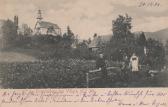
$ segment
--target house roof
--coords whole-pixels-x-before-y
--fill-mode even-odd
[[[95,37],[91,42],[89,45],[89,48],[96,48],[98,44],[101,39],[100,37]]]
[[[39,22],[38,22],[41,28],[48,28],[52,26],[55,28],[53,29],[60,29],[58,25],[50,22],[45,21],[41,21]]]
[[[89,48],[97,48],[99,46],[97,46],[99,42],[105,43],[109,41],[110,41],[110,40],[112,36],[113,35],[103,35],[101,36],[95,37],[91,42],[89,45]]]

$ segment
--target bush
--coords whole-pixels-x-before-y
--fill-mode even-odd
[[[86,83],[85,77],[85,73],[90,69],[94,69],[94,62],[84,60],[72,59],[70,59],[68,60],[44,61],[32,62],[18,63],[2,63],[0,64],[1,72],[1,76],[3,77],[2,84],[4,88],[43,88],[48,87],[52,88],[71,87],[85,87],[85,81]]]

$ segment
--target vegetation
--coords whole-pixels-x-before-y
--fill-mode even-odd
[[[45,61],[27,62],[21,63],[17,62],[9,63],[0,63],[1,73],[0,77],[3,78],[2,83],[4,83],[3,86],[5,88],[43,88],[48,87],[52,88],[59,87],[86,87],[86,73],[87,71],[95,69],[95,62],[93,61],[86,60],[72,59],[69,59],[65,60],[53,60]],[[115,63],[111,62],[107,62],[108,66],[111,66]]]
[[[17,34],[17,25],[16,27],[15,23],[8,19],[9,20],[6,20],[2,27],[2,29],[3,37],[2,37],[4,44],[4,48],[8,48],[14,46],[16,42]]]
[[[97,57],[97,52],[90,51],[88,45],[93,41],[90,39],[80,42],[68,25],[67,32],[62,35],[52,36],[54,35],[37,35],[31,36],[32,32],[29,26],[23,23],[24,34],[17,34],[18,27],[15,22],[10,21],[12,20],[7,20],[3,26],[3,39],[5,42],[5,49],[14,50],[18,47],[23,53],[28,54],[40,60],[36,62],[14,63],[0,63],[0,67],[2,75],[3,81],[3,87],[8,88],[41,88],[48,87],[52,88],[59,87],[85,87],[86,80],[85,75],[88,71],[95,68],[95,63],[94,61]],[[134,52],[140,57],[140,64],[145,65],[149,65],[151,69],[160,71],[163,67],[165,63],[165,52],[168,53],[168,42],[165,47],[165,49],[162,43],[156,40],[150,38],[146,39],[144,32],[143,32],[138,36],[131,32],[132,25],[132,18],[126,14],[125,16],[119,15],[117,19],[113,21],[112,26],[113,35],[110,42],[104,43],[100,41],[97,45],[99,47],[98,51],[104,53],[107,60],[108,66],[122,66],[117,62],[123,62],[125,55],[129,59]],[[114,82],[118,87],[118,83],[123,82],[120,80],[118,81],[112,80],[116,77],[123,78],[119,75],[113,77],[109,83]],[[145,75],[142,79],[143,84],[149,82]],[[165,80],[157,83],[154,81],[150,82],[154,85],[159,84],[165,86],[161,83]],[[164,78],[163,74],[162,76],[158,76],[156,80],[159,81],[159,78]],[[93,37],[97,37],[96,32]],[[152,86],[150,84],[143,86]],[[145,54],[144,49],[147,49]]]
[[[149,38],[147,41],[145,35],[143,32],[137,37],[131,31],[131,24],[132,18],[130,17],[126,14],[125,16],[118,15],[120,16],[115,20],[113,22],[113,35],[110,42],[108,43],[107,44],[104,52],[108,59],[111,59],[117,61],[123,61],[123,59],[126,55],[129,59],[133,53],[136,53],[140,58],[140,63],[143,64],[147,65],[148,64],[151,68],[152,69],[160,69],[164,66],[165,60],[164,62],[165,55],[165,51],[162,43],[156,40]],[[147,53],[144,53],[144,48],[147,48]]]
[[[0,78],[2,78],[2,84],[1,84],[3,88],[14,88],[18,89],[29,88],[75,88],[73,87],[80,88],[85,88],[86,86],[86,73],[87,71],[95,69],[95,62],[93,61],[74,59],[69,59],[65,60],[58,60],[42,61],[30,62],[26,62],[18,63],[20,62],[6,63],[0,63]],[[167,79],[167,74],[163,73],[162,73],[151,79],[144,76],[144,72],[141,72],[141,76],[138,79],[141,81],[138,83],[136,83],[129,80],[131,78],[128,78],[128,83],[125,83],[128,85],[123,85],[124,81],[122,76],[120,76],[121,71],[114,71],[118,73],[117,75],[115,74],[111,75],[107,83],[109,87],[142,87],[149,86],[147,87],[158,86],[168,86]],[[98,79],[94,81],[90,81],[90,86],[96,87],[100,87],[101,85],[101,80]],[[114,62],[107,62],[108,66],[119,66]],[[89,75],[92,76],[97,76],[100,74],[92,74],[94,75]]]
[[[90,59],[95,59],[96,57],[96,53],[89,50],[88,45],[90,42],[91,44],[91,39],[85,40],[84,41],[79,43],[77,38],[76,38],[74,33],[72,31],[68,25],[67,30],[68,31],[62,35],[64,36],[58,35],[59,36],[45,35],[41,35],[29,36],[27,35],[31,35],[32,31],[28,25],[23,23],[22,28],[24,29],[24,33],[22,34],[17,35],[17,26],[16,22],[12,22],[11,20],[7,20],[4,25],[3,28],[3,38],[6,44],[6,48],[9,47],[15,46],[23,48],[28,48],[34,50],[39,50],[40,53],[45,53],[45,54],[37,56],[38,58],[42,59],[63,58],[69,58]],[[146,64],[150,65],[153,69],[160,68],[158,69],[162,68],[165,62],[164,60],[165,55],[165,51],[163,45],[163,44],[156,40],[150,39],[146,39],[145,34],[142,32],[139,36],[135,36],[131,31],[132,25],[132,18],[126,14],[125,16],[120,15],[115,19],[117,20],[113,20],[112,27],[113,35],[109,43],[104,43],[100,42],[97,44],[99,48],[99,51],[104,52],[105,55],[107,59],[110,59],[114,61],[122,61],[125,56],[130,57],[134,53],[136,53],[139,57],[140,55],[140,60],[141,64]],[[148,53],[144,53],[144,48],[146,48]],[[95,32],[94,37],[98,36]]]

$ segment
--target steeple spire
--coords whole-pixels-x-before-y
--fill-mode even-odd
[[[42,13],[40,9],[39,9],[37,14],[38,14],[36,19],[39,21],[40,21],[44,18],[42,18]]]

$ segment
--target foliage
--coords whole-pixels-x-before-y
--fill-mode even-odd
[[[4,84],[2,84],[4,88],[43,88],[47,87],[50,88],[69,87],[67,88],[74,87],[86,87],[85,73],[90,69],[94,69],[95,64],[94,63],[94,62],[84,60],[72,59],[69,59],[65,60],[53,60],[45,61],[29,62],[21,63],[17,62],[13,63],[1,63],[0,65],[1,71],[3,71],[0,76],[3,78],[2,83]]]
[[[165,46],[165,52],[167,56],[168,54],[168,41],[167,39]]]
[[[7,63],[1,62],[0,64],[1,72],[0,70],[1,86],[4,88],[12,88],[16,89],[31,88],[82,88],[86,87],[86,73],[87,71],[95,69],[95,62],[86,60],[72,59],[67,59],[63,60],[51,60],[45,61],[25,62],[15,62]],[[160,74],[155,77],[157,78],[152,79],[144,77],[140,77],[140,83],[138,82],[137,81],[135,85],[135,81],[131,82],[131,81],[126,84],[128,85],[124,86],[125,82],[120,81],[124,79],[119,76],[120,75],[113,74],[109,77],[110,81],[106,83],[111,87],[137,87],[136,86],[140,87],[145,86],[149,87],[154,86],[168,86],[167,80],[168,74],[166,74],[160,73]],[[90,81],[90,83],[94,83],[95,85],[100,86],[100,81],[96,82],[99,79],[92,81]],[[108,66],[117,66],[115,62],[107,62]],[[95,74],[90,76],[90,77],[94,76],[98,76],[99,74],[95,75]],[[118,70],[114,70],[116,71],[111,71],[114,72],[121,72]]]
[[[117,19],[113,21],[113,27],[112,32],[113,30],[113,35],[109,43],[108,42],[105,48],[105,51],[104,52],[107,57],[116,61],[117,59],[117,61],[121,61],[123,58],[123,56],[131,56],[134,51],[135,51],[135,47],[134,47],[136,44],[135,39],[132,33],[131,32],[131,26],[132,28],[131,24],[132,18],[126,14],[125,16],[119,15]]]
[[[6,48],[14,46],[16,42],[17,34],[17,27],[14,23],[14,22],[10,20],[6,20],[3,25],[2,27],[3,37],[3,42],[6,42],[4,43],[5,47],[3,48]]]
[[[132,18],[127,15],[125,16],[118,15],[120,16],[115,20],[113,22],[113,35],[109,43],[108,42],[106,46],[104,52],[108,59],[111,59],[115,61],[123,61],[123,59],[126,55],[129,59],[133,53],[137,53],[135,54],[138,55],[140,60],[140,64],[149,64],[152,69],[161,69],[163,66],[165,62],[164,57],[165,59],[165,51],[162,43],[156,40],[149,38],[151,39],[146,40],[146,38],[144,32],[137,36],[135,34],[131,33],[131,22]],[[144,47],[148,48],[147,49],[147,57],[144,52]]]
[[[21,29],[22,31],[20,33],[25,36],[29,36],[32,35],[33,31],[27,24],[22,24],[22,28]]]
[[[117,19],[112,22],[113,27],[112,31],[113,31],[114,38],[119,39],[125,39],[126,41],[127,37],[131,34],[131,28],[132,28],[131,24],[132,18],[126,14],[125,16],[119,15]]]
[[[76,57],[74,58],[85,59],[93,59],[95,57],[93,52],[90,51],[88,47],[88,42],[90,41],[84,40],[82,42],[78,43],[76,48],[73,53],[75,55],[72,55]]]
[[[149,38],[147,41],[147,47],[149,50],[148,49],[147,59],[150,66],[154,69],[161,69],[165,63],[165,50],[162,43],[156,40]]]
[[[67,33],[64,33],[63,35],[63,39],[62,37],[63,41],[62,44],[64,48],[70,48],[75,41],[75,37],[73,32],[71,30],[69,26],[67,28]]]
[[[142,32],[137,40],[138,44],[138,45],[142,46],[146,46],[146,38],[144,32]]]

